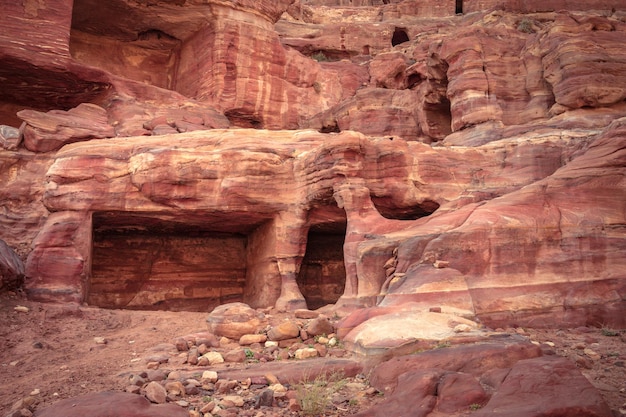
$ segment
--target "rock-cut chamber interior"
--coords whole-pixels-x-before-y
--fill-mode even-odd
[[[298,286],[306,301],[308,309],[316,309],[326,305],[336,303],[344,291],[346,278],[343,250],[343,246],[345,238],[345,225],[342,230],[317,230],[313,228],[308,234],[306,251],[297,280]]]
[[[197,221],[183,224],[146,217],[134,216],[121,217],[104,214],[94,214],[93,225],[91,271],[86,300],[89,304],[107,308],[120,308],[154,310],[209,311],[220,304],[242,301],[246,279],[246,255],[247,237],[246,230],[232,232],[202,227]]]

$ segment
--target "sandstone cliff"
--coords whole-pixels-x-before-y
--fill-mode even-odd
[[[105,307],[191,309],[205,311],[230,301],[243,301],[255,307],[352,309],[365,306],[391,307],[406,303],[449,309],[476,316],[488,325],[625,325],[626,261],[626,49],[626,13],[610,0],[537,2],[441,1],[342,2],[338,1],[132,1],[53,0],[2,3],[0,118],[3,148],[0,152],[1,238],[20,256],[5,255],[2,282],[11,287],[24,276],[24,288],[32,299],[84,302]]]

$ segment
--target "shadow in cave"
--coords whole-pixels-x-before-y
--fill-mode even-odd
[[[308,309],[314,310],[327,305],[336,303],[343,293],[345,288],[346,274],[344,261],[343,246],[345,238],[345,224],[342,231],[330,230],[311,230],[308,235],[306,252],[297,279],[298,286],[307,304]]]

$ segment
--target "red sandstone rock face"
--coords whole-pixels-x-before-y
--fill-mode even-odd
[[[209,309],[225,302],[244,301],[256,307],[301,308],[313,300],[338,303],[340,310],[379,304],[391,307],[410,302],[425,308],[443,306],[477,314],[486,324],[623,324],[624,216],[623,151],[626,80],[623,62],[624,15],[605,2],[512,2],[493,11],[494,3],[465,0],[463,14],[455,15],[455,2],[398,1],[361,8],[319,8],[312,2],[204,2],[139,4],[118,0],[105,7],[92,0],[54,1],[43,4],[6,5],[0,44],[3,56],[0,116],[5,125],[23,125],[23,142],[5,139],[0,153],[3,239],[26,259],[26,286],[32,298],[95,302],[109,307]],[[323,269],[306,249],[315,242],[333,247]],[[589,13],[575,11],[589,7],[605,11]],[[233,129],[228,126],[294,130]],[[24,33],[24,21],[38,28]],[[178,285],[173,290],[169,277],[176,275]],[[314,292],[334,293],[327,299]]]

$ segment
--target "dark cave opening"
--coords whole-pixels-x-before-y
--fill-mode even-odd
[[[317,231],[312,229],[308,235],[306,252],[297,279],[298,286],[307,303],[307,307],[312,310],[317,309],[326,305],[336,303],[344,291],[346,278],[343,250],[343,246],[345,238],[345,228],[342,233],[334,231]]]
[[[395,46],[409,41],[410,39],[406,30],[407,29],[396,27],[392,36],[392,41],[391,39],[392,46]]]
[[[463,14],[463,0],[456,0],[455,9],[455,13],[458,14]]]
[[[372,202],[381,215],[387,219],[402,220],[416,220],[420,218],[428,216],[435,212],[440,206],[437,202],[430,200],[425,200],[414,206],[402,207],[397,206],[390,200],[386,198],[380,198],[372,196]]]
[[[427,125],[427,131],[430,137],[435,141],[442,140],[452,132],[452,125],[451,102],[444,96],[439,96],[439,102],[433,103],[424,103],[424,112],[426,115]]]

